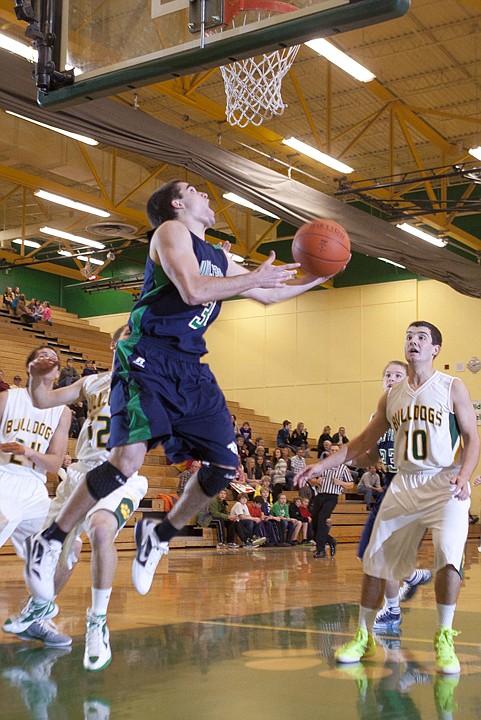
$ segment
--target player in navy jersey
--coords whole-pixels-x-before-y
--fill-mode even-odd
[[[327,280],[308,275],[296,279],[298,264],[274,265],[275,255],[272,251],[268,259],[252,272],[234,263],[228,254],[230,243],[216,248],[205,241],[205,231],[214,224],[215,216],[207,195],[186,182],[175,180],[157,190],[148,201],[147,213],[153,228],[141,297],[131,313],[129,339],[118,344],[112,384],[111,405],[112,417],[109,447],[111,454],[109,460],[87,474],[53,525],[32,540],[28,576],[29,587],[48,599],[53,592],[53,574],[63,539],[75,524],[98,500],[114,490],[141,467],[147,451],[162,442],[169,459],[178,462],[194,455],[202,459],[202,466],[192,478],[178,503],[160,524],[144,521],[138,523],[135,530],[137,553],[133,568],[133,584],[142,595],[150,589],[155,569],[162,555],[168,552],[168,541],[213,497],[233,480],[238,463],[237,449],[231,419],[223,396],[208,366],[199,362],[206,349],[203,334],[219,313],[221,301],[232,296],[246,297],[267,304],[292,298]],[[32,371],[40,384],[44,369],[38,364]]]

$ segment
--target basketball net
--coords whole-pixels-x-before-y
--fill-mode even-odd
[[[88,279],[89,279],[94,276],[95,276],[95,271],[92,265],[88,259],[87,259],[85,263],[85,265],[80,271],[81,274]]]
[[[224,82],[226,97],[226,116],[229,124],[244,127],[250,123],[258,127],[263,121],[282,114],[286,106],[282,100],[281,91],[282,81],[292,65],[300,47],[297,45],[277,51],[235,62],[220,68]]]

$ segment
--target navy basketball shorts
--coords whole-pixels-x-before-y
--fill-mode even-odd
[[[117,345],[111,388],[111,427],[108,448],[145,441],[149,450],[161,443],[169,459],[174,463],[195,457],[209,463],[238,468],[238,456],[233,427],[224,396],[207,364],[182,356],[165,354],[160,348],[158,339],[145,336],[135,339],[131,337]]]

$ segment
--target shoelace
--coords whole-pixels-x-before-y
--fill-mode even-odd
[[[105,643],[103,641],[103,632],[102,632],[104,623],[102,618],[93,618],[89,616],[87,623],[86,643],[88,650],[88,654],[90,657],[99,656],[102,648]]]

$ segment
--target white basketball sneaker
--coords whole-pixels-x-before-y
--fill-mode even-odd
[[[168,543],[160,541],[155,531],[156,524],[150,521],[144,520],[140,520],[135,527],[135,538],[137,549],[136,555],[132,567],[132,578],[133,584],[138,593],[142,595],[147,594],[151,587],[155,571],[162,556],[167,554],[169,549]]]

